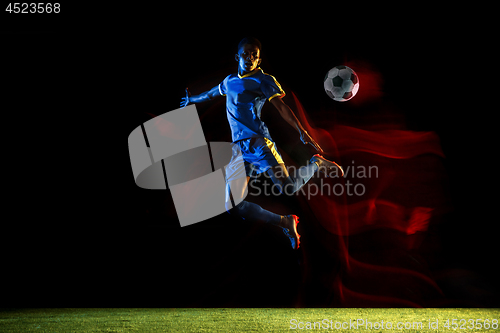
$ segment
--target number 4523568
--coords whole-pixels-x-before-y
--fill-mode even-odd
[[[30,14],[37,13],[60,13],[61,9],[60,7],[60,3],[9,3],[6,9],[7,12],[12,13],[32,13]]]

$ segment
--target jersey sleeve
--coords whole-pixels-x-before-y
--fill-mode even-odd
[[[270,102],[273,98],[278,96],[281,97],[285,96],[285,93],[281,87],[281,86],[273,76],[271,75],[266,74],[263,79],[261,83],[261,89],[263,93]]]
[[[227,92],[227,81],[229,76],[228,76],[219,84],[218,89],[219,87],[219,92],[221,96],[226,96]]]

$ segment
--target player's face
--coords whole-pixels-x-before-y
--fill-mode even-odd
[[[241,47],[235,57],[238,62],[238,73],[242,74],[250,72],[257,68],[261,62],[260,55],[260,51],[258,47],[254,45],[250,44],[246,44]]]

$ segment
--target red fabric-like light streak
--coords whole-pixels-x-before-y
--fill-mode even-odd
[[[406,130],[400,122],[391,128],[391,124],[375,124],[357,128],[341,124],[320,123],[322,128],[312,127],[303,107],[295,95],[291,93],[294,105],[290,104],[305,128],[325,150],[325,157],[332,159],[341,165],[346,173],[345,178],[335,178],[331,180],[322,180],[332,186],[338,183],[345,186],[347,182],[363,184],[367,191],[361,196],[354,196],[325,194],[312,197],[307,203],[319,224],[330,236],[318,235],[318,239],[331,239],[324,246],[334,246],[336,255],[331,259],[340,261],[341,265],[338,274],[330,277],[331,288],[335,299],[332,306],[351,306],[416,307],[427,306],[444,295],[431,277],[422,258],[416,259],[409,254],[417,250],[419,242],[414,241],[428,230],[434,216],[445,209],[447,199],[443,192],[442,183],[443,168],[441,160],[444,156],[437,133]],[[382,96],[381,79],[377,72],[358,70],[351,64],[360,79],[360,91],[351,101],[361,106]],[[380,239],[372,239],[365,250],[357,237],[370,235],[373,231],[392,241],[390,245]],[[381,253],[381,263],[375,264],[370,262],[370,252]],[[354,162],[365,167],[365,177],[358,178]],[[377,166],[377,176],[366,177],[367,166]],[[401,256],[400,262],[389,264],[397,255]],[[415,262],[420,263],[411,268],[402,266]],[[388,253],[383,251],[385,247],[393,248]],[[391,237],[395,231],[399,237]]]

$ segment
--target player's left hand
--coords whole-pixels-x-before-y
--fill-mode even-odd
[[[190,100],[189,97],[191,96],[190,92],[188,88],[185,89],[186,95],[186,96],[181,99],[181,103],[180,104],[181,108],[183,108],[190,104]]]
[[[323,150],[319,145],[306,131],[302,131],[300,138],[303,143],[306,144],[311,144],[318,152],[323,153],[325,152]]]

